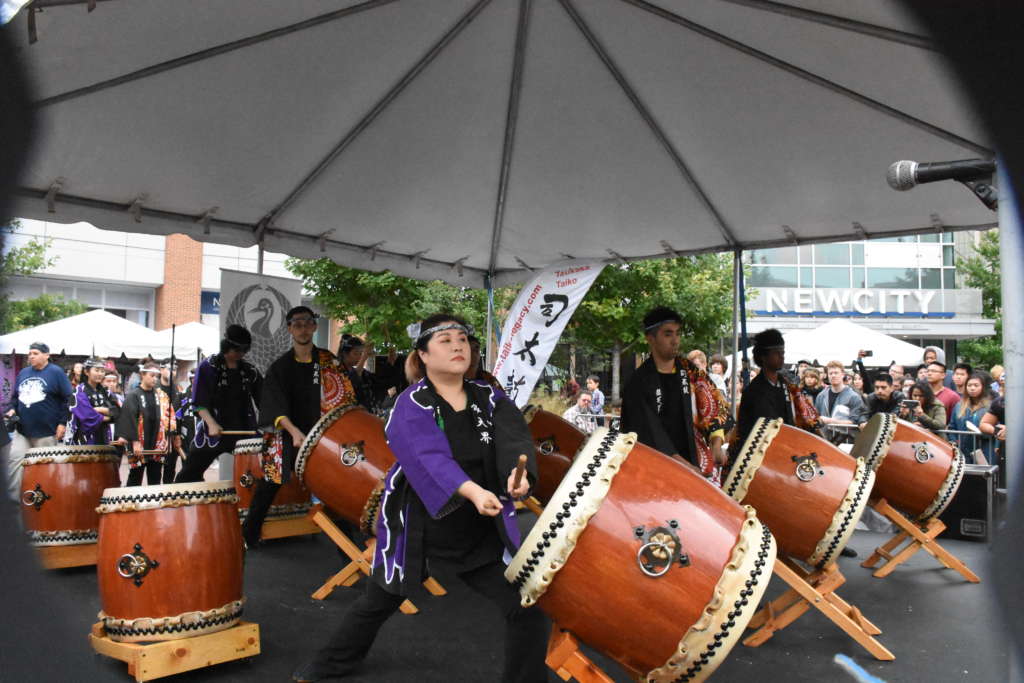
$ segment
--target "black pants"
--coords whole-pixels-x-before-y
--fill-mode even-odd
[[[175,472],[179,456],[176,450],[172,448],[171,452],[164,456],[164,460],[162,470],[162,483],[166,484],[175,483]]]
[[[216,446],[209,446],[197,447],[193,444],[189,449],[188,456],[174,481],[178,483],[203,481],[204,473],[217,457],[223,453],[232,453],[238,441],[246,437],[233,435],[231,436],[221,436]]]
[[[548,678],[545,660],[550,629],[550,623],[546,615],[536,607],[526,608],[521,607],[519,592],[503,578],[504,566],[498,561],[457,575],[473,590],[493,602],[500,610],[505,620],[503,683],[546,683]],[[381,626],[399,607],[405,598],[388,592],[371,579],[367,579],[365,593],[352,604],[326,646],[317,653],[314,662],[314,672],[317,677],[343,676],[355,669],[367,654]]]
[[[263,523],[275,496],[281,485],[268,482],[263,478],[258,478],[256,485],[245,520],[242,527],[243,537],[249,547],[254,547],[259,541]]]
[[[145,472],[147,484],[152,485],[159,485],[161,482],[161,476],[163,465],[159,462],[147,462],[143,465],[129,470],[126,486],[139,486],[142,484],[143,474]]]

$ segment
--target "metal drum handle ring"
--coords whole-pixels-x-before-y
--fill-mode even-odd
[[[142,551],[142,546],[136,542],[132,553],[127,553],[121,556],[118,560],[116,566],[117,571],[120,576],[127,579],[132,579],[136,586],[141,586],[143,582],[143,578],[152,570],[159,566],[159,562],[151,559]]]
[[[37,483],[35,489],[31,490],[24,490],[22,497],[22,503],[27,507],[35,507],[38,511],[45,502],[51,498],[41,487],[41,485]]]
[[[658,578],[668,572],[672,565],[672,558],[673,550],[667,543],[658,541],[649,541],[640,547],[637,553],[637,558],[638,564],[642,572],[648,576]],[[644,553],[653,548],[660,548],[668,560],[660,570],[652,571],[648,569],[643,557]]]

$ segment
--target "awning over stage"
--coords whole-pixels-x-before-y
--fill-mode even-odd
[[[897,159],[933,161],[992,156],[991,142],[962,98],[929,38],[891,2],[720,0],[490,0],[297,0],[281,3],[134,0],[99,3],[93,12],[69,0],[35,0],[35,42],[30,45],[26,8],[10,25],[33,75],[41,129],[15,212],[26,217],[157,234],[186,233],[198,239],[247,246],[262,240],[267,250],[303,257],[327,256],[342,264],[479,287],[491,271],[497,284],[519,281],[537,268],[565,258],[617,260],[993,225],[994,217],[965,189],[947,181],[896,193],[885,184],[886,168]]]

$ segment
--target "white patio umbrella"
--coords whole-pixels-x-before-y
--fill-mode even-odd
[[[989,140],[964,102],[932,44],[892,1],[791,0],[786,4],[757,0],[295,0],[285,3],[201,0],[100,2],[92,13],[71,0],[36,0],[11,23],[35,81],[40,134],[15,207],[16,215],[156,234],[183,232],[201,240],[263,247],[299,257],[328,257],[346,265],[478,287],[522,280],[531,270],[568,257],[614,260],[995,225],[993,217],[967,190],[938,182],[898,194],[885,185],[885,168],[898,159],[929,161],[992,156]]]

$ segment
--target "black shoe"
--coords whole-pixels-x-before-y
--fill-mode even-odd
[[[848,547],[844,547],[840,554],[844,557],[854,558],[858,556],[858,553],[852,548]]]

